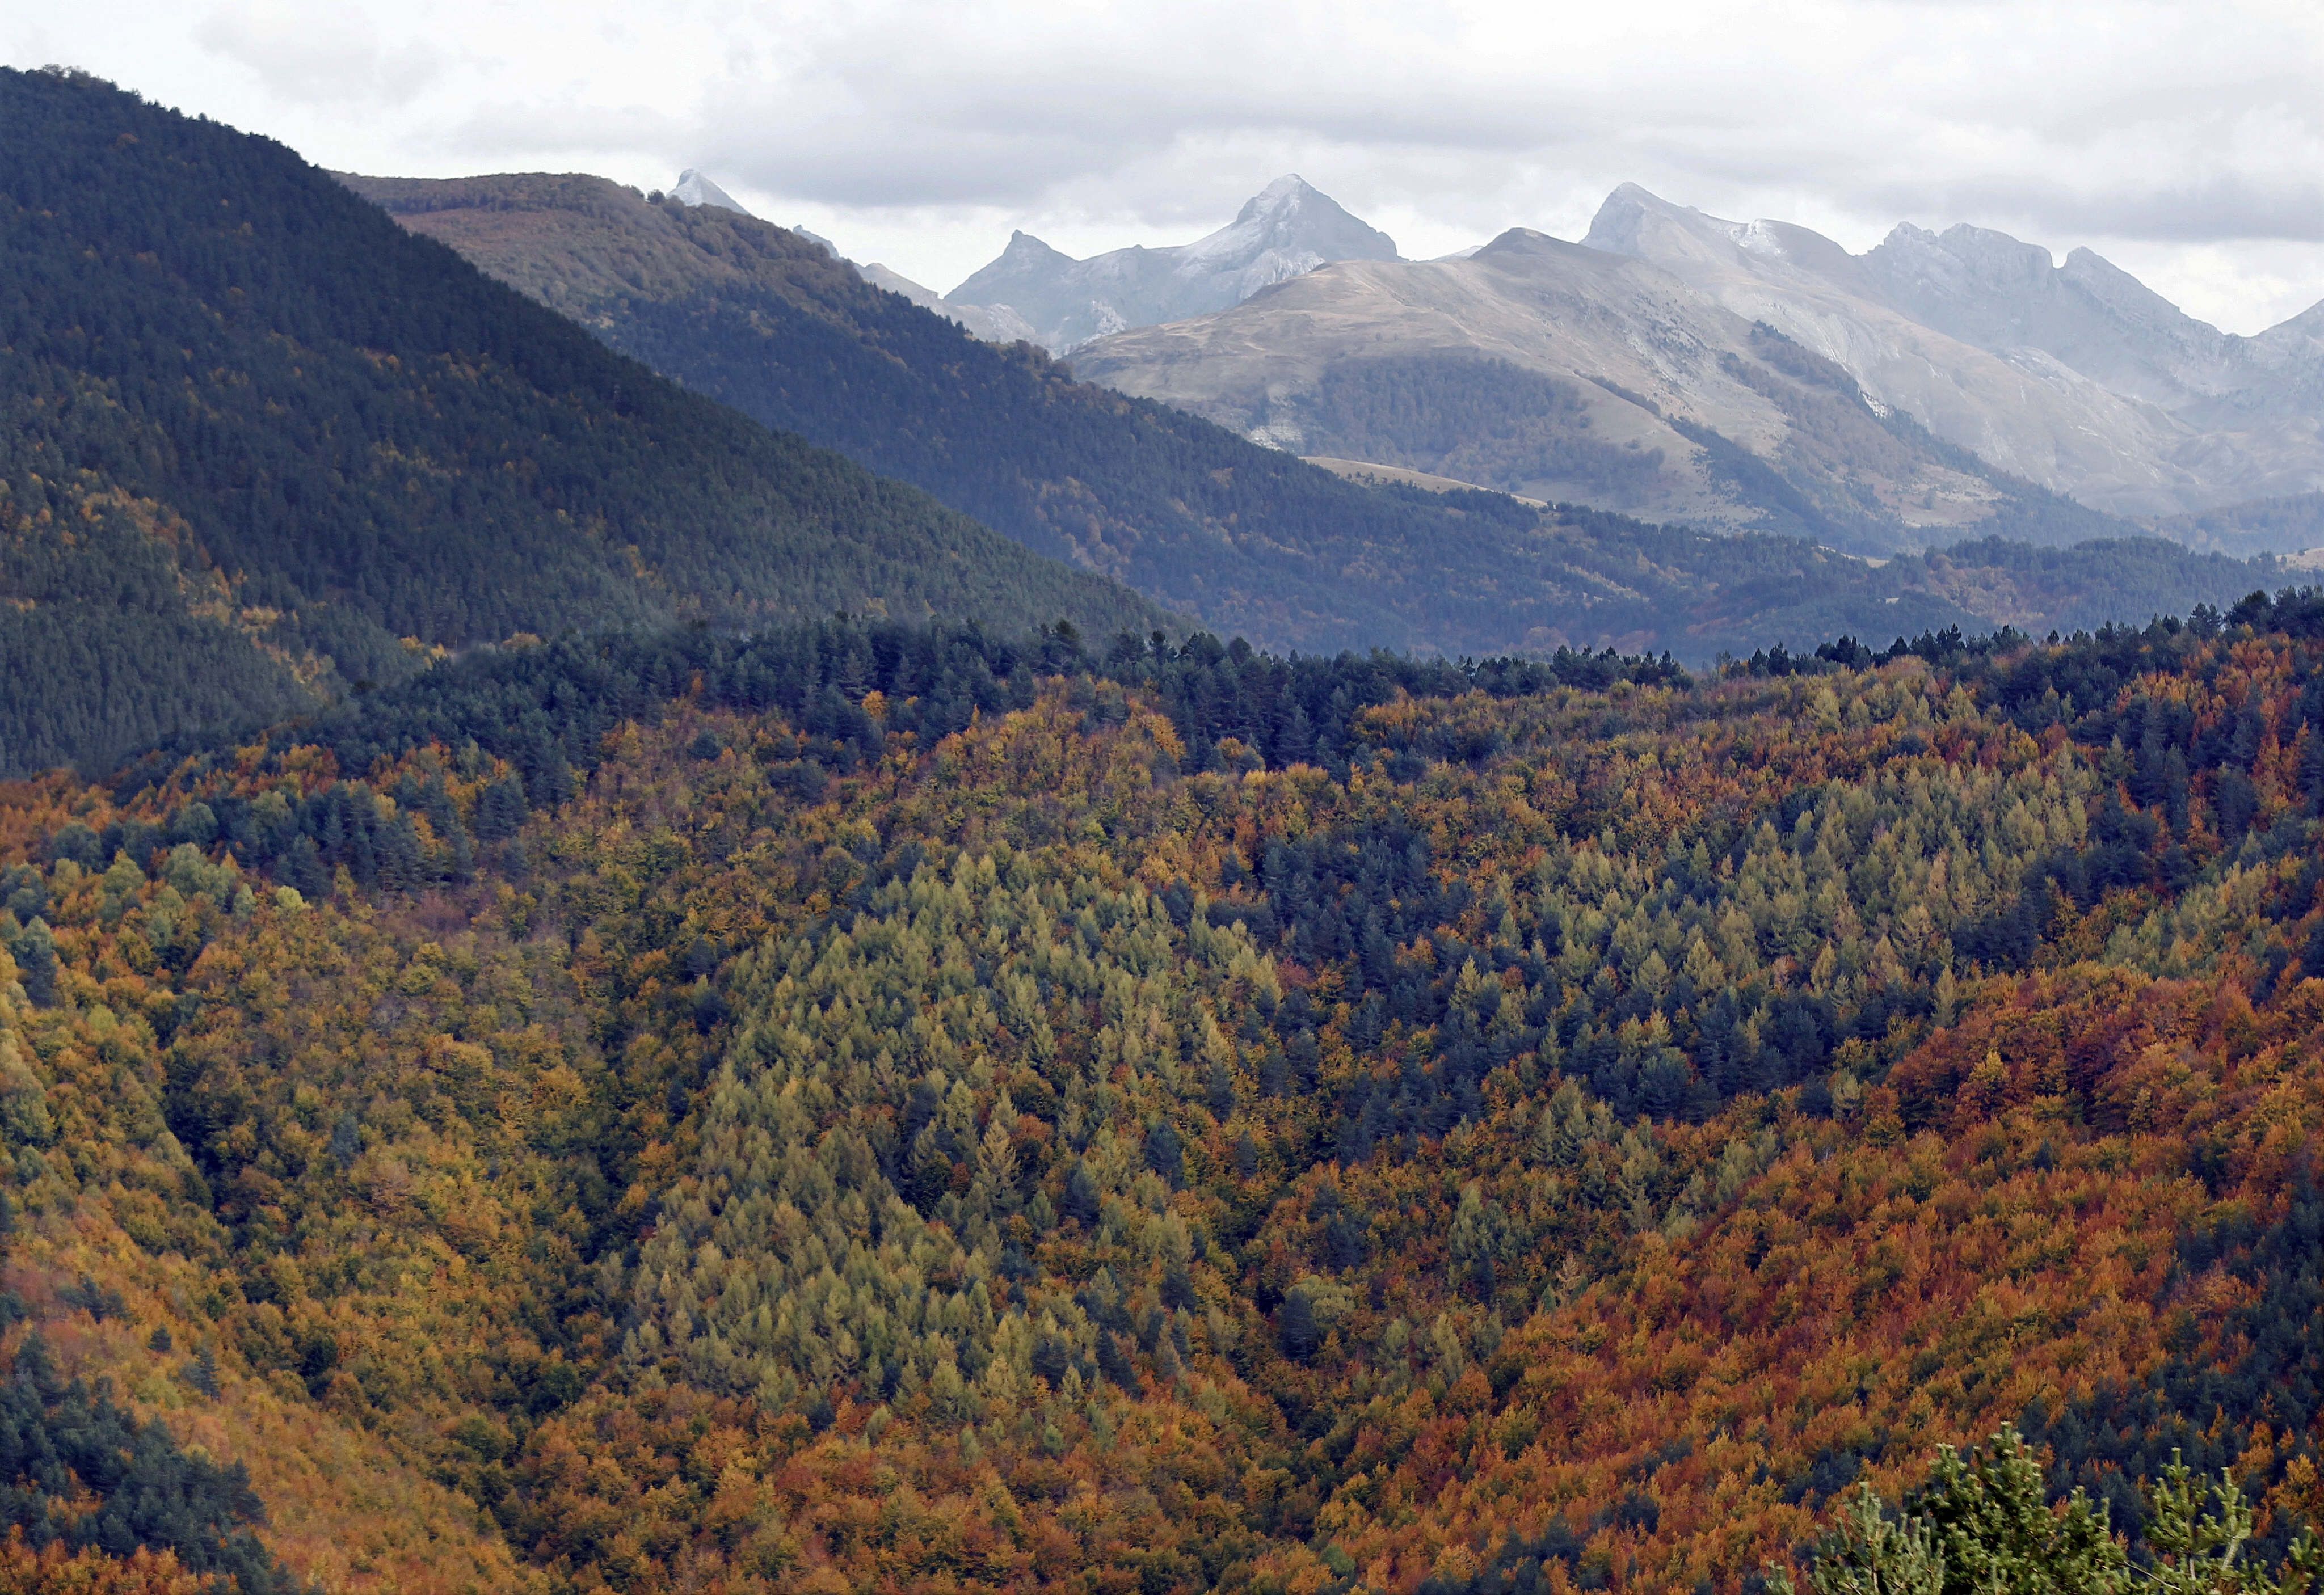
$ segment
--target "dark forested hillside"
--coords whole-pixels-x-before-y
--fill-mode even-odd
[[[2242,556],[2261,552],[2300,553],[2324,547],[2324,493],[2312,493],[2249,501],[2209,511],[2154,520],[2148,523],[2155,532],[2196,548]]]
[[[1769,644],[2007,623],[2045,631],[2228,602],[2267,578],[2231,561],[2142,548],[2120,580],[2123,549],[2034,552],[1995,539],[1932,569],[1910,561],[1884,576],[1796,537],[1722,539],[1581,510],[1544,515],[1487,493],[1441,498],[1354,484],[1175,410],[1084,383],[1030,346],[1000,349],[896,295],[872,288],[812,240],[731,211],[649,199],[599,178],[530,175],[441,180],[346,178],[416,231],[447,243],[484,270],[590,327],[610,344],[705,392],[922,487],[1038,550],[1111,575],[1222,632],[1281,649],[1406,648],[1452,653],[1604,646],[1674,651],[1693,661]],[[1473,362],[1432,370],[1433,384],[1326,385],[1338,438],[1360,458],[1401,459],[1363,442],[1419,405],[1450,429],[1433,470],[1496,483],[1491,438],[1557,430],[1555,384],[1516,383]],[[2007,525],[2038,543],[2101,534],[2116,522],[2016,484]],[[1817,508],[1790,488],[1796,530],[1845,544],[1863,506]],[[1771,334],[1771,355],[1814,382],[1783,383],[1785,393],[1847,380]],[[1576,475],[1637,468],[1636,459],[1582,442],[1571,463]],[[1910,422],[1877,419],[1858,402],[1854,424],[1886,439]],[[2050,573],[2037,594],[2007,568],[2031,564]],[[1910,447],[1942,450],[1915,431]]]
[[[923,495],[678,388],[388,220],[276,143],[159,109],[90,78],[9,71],[0,82],[0,531],[1,771],[106,754],[191,724],[264,721],[327,691],[406,673],[436,650],[532,632],[692,619],[742,624],[851,610],[988,621],[1014,630],[1065,614],[1091,626],[1152,625],[1159,613],[1112,584],[1043,561]]]
[[[2010,1488],[2105,1499],[2125,1567],[2172,1547],[2153,1492],[2172,1460],[2233,1471],[2257,1508],[2241,1554],[2273,1568],[2319,1517],[2316,1141],[2324,1131],[2324,595],[2291,593],[2053,643],[1932,634],[1892,650],[1837,644],[1692,677],[1663,661],[1592,654],[1459,665],[1379,655],[1290,660],[1215,642],[828,621],[740,637],[693,629],[481,651],[245,744],[186,748],[93,786],[60,774],[0,790],[0,1168],[23,1422],[104,1425],[189,1503],[144,1543],[189,1557],[244,1540],[331,1590],[1466,1591],[1779,1589],[1861,1483],[1943,1518],[1959,1482],[1931,1452],[2017,1425],[2035,1444]],[[88,1579],[134,1552],[72,1540]]]
[[[483,269],[585,322],[617,348],[770,425],[788,429],[922,487],[1038,550],[1113,576],[1218,628],[1286,646],[1512,646],[1525,633],[1477,611],[1492,601],[1477,581],[1502,539],[1431,502],[1379,494],[1180,412],[1085,383],[1032,346],[994,347],[899,296],[872,288],[810,239],[724,209],[658,204],[601,179],[518,175],[442,181],[346,178],[414,230],[452,244]]]

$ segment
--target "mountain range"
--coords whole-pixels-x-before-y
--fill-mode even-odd
[[[1600,237],[1695,263],[1510,234],[1462,262],[1327,261],[1195,318],[1101,338],[1206,340],[1343,284],[1508,338],[1527,304],[1575,324],[1535,364],[1416,341],[1251,401],[1349,449],[1329,466],[1084,378],[1030,342],[992,345],[691,172],[655,195],[580,176],[336,180],[281,146],[55,68],[0,74],[0,1590],[27,1595],[2312,1595],[2324,1470],[2324,590],[2153,536],[1849,554],[1941,523],[2059,538],[2126,526],[1943,439],[1748,300],[1755,277],[1637,198]],[[1726,528],[1652,522],[1382,462],[1403,438],[1480,476],[1553,447],[1615,484],[1664,471]],[[1215,296],[1305,258],[1267,226],[1154,278]],[[2097,339],[2034,261],[1958,236],[2066,347]],[[1909,276],[1861,263],[1840,308],[1885,337],[1952,337],[1887,307]],[[2189,336],[2112,380],[2186,390],[2243,368]],[[2292,525],[2314,494],[2207,510],[2183,526]],[[1646,389],[1562,366],[1632,337]]]
[[[1485,653],[1624,647],[1700,661],[1776,642],[2016,625],[2037,631],[2232,601],[2271,571],[2120,538],[2128,528],[1990,472],[1849,398],[1847,379],[1770,330],[1750,332],[1757,382],[1802,414],[1841,416],[1859,446],[1997,509],[1966,530],[2077,531],[2102,541],[2051,558],[1990,537],[1944,558],[1870,564],[1831,549],[1884,550],[1878,526],[1803,473],[1806,492],[1705,429],[1723,481],[1770,505],[1782,537],[1736,538],[1493,494],[1353,481],[1175,408],[1084,381],[1028,345],[997,346],[889,290],[811,238],[760,222],[699,171],[658,200],[593,178],[333,180],[276,146],[208,124],[140,121],[93,90],[39,74],[11,80],[33,127],[9,174],[7,359],[18,421],[0,456],[7,537],[0,650],[21,689],[0,705],[0,770],[104,760],[204,726],[258,724],[417,672],[444,655],[530,637],[690,619],[716,626],[758,625],[838,609],[1019,627],[1065,618],[1096,636],[1201,625],[1268,647]],[[1340,226],[1298,186],[1283,184],[1223,245],[1172,257],[1179,281],[1294,260],[1301,217]],[[1360,462],[1395,458],[1393,440],[1347,427],[1335,451]],[[1344,268],[1324,266],[1255,293],[1248,311]],[[1460,415],[1522,409],[1472,388]],[[1379,410],[1334,388],[1343,411],[1377,430]],[[1440,451],[1468,482],[1491,473]]]
[[[2324,486],[2324,369],[2316,310],[2249,338],[2197,322],[2088,249],[2055,266],[2043,248],[1969,226],[1933,234],[1905,225],[1860,257],[1810,230],[1777,221],[1727,222],[1625,185],[1609,196],[1578,246],[1519,228],[1458,258],[1416,263],[1295,177],[1255,197],[1231,226],[1180,250],[1122,250],[1075,263],[1024,235],[941,302],[1017,315],[1086,377],[1192,409],[1261,440],[1312,455],[1348,455],[1522,493],[1711,525],[1798,526],[1798,515],[1735,477],[1731,444],[1821,504],[1836,538],[1854,518],[1879,529],[1857,535],[1915,547],[1969,526],[2024,528],[2018,483],[2222,548],[2287,547],[2280,513],[2224,509]],[[1861,394],[1809,419],[1789,392],[1766,391],[1766,328],[1847,374]],[[1441,413],[1443,391],[1489,389],[1499,427]],[[1893,416],[1973,461],[1869,438]],[[2201,532],[2174,518],[2200,512],[2214,519]]]
[[[2042,554],[1988,538],[1940,558],[1873,566],[1817,544],[1889,549],[1845,502],[1835,517],[1732,447],[1721,457],[1745,489],[1780,502],[1781,529],[1816,536],[1738,538],[1465,490],[1449,495],[1361,485],[1176,409],[1084,382],[1030,346],[992,347],[931,309],[881,289],[880,269],[848,266],[823,242],[724,207],[654,198],[597,178],[534,174],[451,180],[341,179],[415,231],[449,244],[484,271],[576,318],[615,348],[756,419],[915,484],[1043,554],[1118,579],[1198,623],[1268,646],[1324,650],[1383,645],[1450,653],[1607,646],[1670,651],[1692,663],[1777,641],[2012,624],[2040,630],[2231,601],[2272,573],[2155,541],[2123,542],[2129,528],[2020,484],[1996,481],[1971,459],[1825,391],[1848,379],[1768,334],[1759,380],[1812,415],[1837,411],[1862,447],[1908,460],[2008,512],[1975,527],[2107,539],[2089,549]],[[1458,401],[1472,417],[1505,401],[1500,390],[1468,391]],[[1359,436],[1340,450],[1373,461],[1389,450]]]
[[[1355,217],[1296,175],[1286,175],[1247,201],[1232,223],[1187,245],[1160,248],[1132,246],[1075,261],[1022,231],[1014,234],[1003,254],[943,298],[947,307],[1014,316],[1031,327],[1036,340],[1059,354],[1111,333],[1227,309],[1263,290],[1337,261],[1397,261],[1394,240]]]
[[[851,610],[1022,627],[1065,617],[1100,634],[1170,623],[1166,613],[1108,578],[1051,562],[919,492],[691,393],[404,229],[277,143],[158,110],[69,75],[11,73],[0,78],[0,113],[11,129],[0,180],[0,773],[99,759],[211,725],[259,724],[414,671],[444,654],[521,637],[691,620],[735,627]]]

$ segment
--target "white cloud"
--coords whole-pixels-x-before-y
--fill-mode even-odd
[[[299,106],[401,106],[410,104],[438,74],[443,64],[440,50],[424,38],[384,43],[368,18],[355,11],[335,12],[310,6],[293,6],[280,0],[245,0],[244,4],[219,5],[197,23],[192,34],[198,46],[251,72],[270,97]]]
[[[803,220],[851,250],[943,287],[983,263],[1017,225],[1077,253],[1131,241],[1179,241],[1223,220],[1247,192],[1296,169],[1420,254],[1442,253],[1520,223],[1573,236],[1606,190],[1626,179],[1720,215],[1781,215],[1865,248],[1897,221],[1990,225],[2064,251],[2088,244],[2220,324],[2250,331],[2324,293],[2324,10],[2255,0],[2200,7],[2147,0],[1798,0],[1486,5],[1189,0],[1166,8],[1047,0],[343,0],[328,8],[241,0],[206,10],[143,0],[87,0],[70,11],[0,20],[0,57],[22,66],[62,58],[171,103],[281,137],[327,165],[423,174],[549,166],[590,169],[650,188],[700,164],[766,216]]]

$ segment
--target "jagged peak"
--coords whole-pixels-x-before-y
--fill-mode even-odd
[[[1641,223],[1649,216],[1670,218],[1692,230],[1731,226],[1696,209],[1665,199],[1638,184],[1626,181],[1617,186],[1602,202],[1582,242],[1585,246],[1616,254],[1633,254],[1640,253],[1639,234]]]
[[[2135,286],[2143,291],[2151,292],[2135,275],[2087,246],[2077,246],[2069,253],[2061,268],[2062,274],[2076,281]]]
[[[1606,204],[1618,202],[1669,210],[1681,209],[1674,203],[1665,199],[1635,181],[1625,181],[1620,183],[1609,194]]]
[[[689,207],[708,207],[724,209],[747,217],[753,215],[714,181],[697,169],[683,170],[670,194]]]
[[[2034,268],[2045,273],[2055,270],[2055,261],[2047,246],[2029,243],[2000,231],[1960,222],[1947,228],[1940,237],[1946,248],[1958,256],[1985,263],[2006,264]]]
[[[1310,198],[1318,199],[1337,208],[1336,204],[1296,174],[1286,174],[1276,179],[1243,204],[1236,218],[1238,224],[1247,223],[1263,215],[1277,215],[1297,211]]]
[[[2221,337],[2216,328],[2189,314],[2133,274],[2086,246],[2080,246],[2070,252],[2058,274],[2060,279],[2122,316],[2135,318],[2153,327],[2173,328],[2202,337]]]
[[[1176,252],[1184,263],[1196,263],[1239,259],[1259,248],[1313,256],[1312,264],[1336,258],[1399,259],[1392,239],[1350,212],[1295,173],[1275,179],[1242,206],[1234,222]]]
[[[1009,243],[1002,252],[999,261],[1005,262],[1026,263],[1053,259],[1065,260],[1073,259],[1031,234],[1019,229],[1012,231]]]
[[[2052,254],[2045,246],[2027,243],[2004,232],[1960,222],[1938,233],[1907,223],[1899,223],[1872,253],[1941,254],[1960,263],[1987,272],[2005,270],[2044,276],[2055,270]]]

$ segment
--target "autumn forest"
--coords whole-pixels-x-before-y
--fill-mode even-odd
[[[2295,588],[2069,634],[1797,639],[1707,665],[1599,646],[1505,657],[1263,651],[1010,545],[1026,585],[951,583],[999,534],[795,440],[751,442],[724,462],[733,527],[698,533],[689,427],[747,426],[575,335],[552,365],[402,353],[430,385],[408,389],[321,303],[271,357],[332,373],[345,406],[305,419],[341,453],[310,480],[218,444],[271,401],[220,399],[198,359],[154,365],[16,337],[18,425],[0,445],[0,543],[40,580],[0,620],[23,657],[115,605],[126,631],[6,689],[40,749],[0,798],[0,1590],[114,1591],[1083,1591],[1111,1595],[2131,1590],[2295,1591],[2322,1564],[2324,1400],[2324,593]],[[622,472],[535,491],[519,469],[422,449],[453,396],[520,423],[638,385],[556,438],[619,433]],[[446,621],[396,550],[429,545],[430,493],[570,556]],[[261,583],[256,566],[326,487],[372,539]],[[88,117],[166,118],[81,79],[10,73],[7,94]],[[0,207],[58,282],[96,269],[40,234],[78,200]],[[604,626],[559,624],[632,566],[638,596]],[[189,637],[211,674],[120,692]],[[254,332],[171,300],[224,362]],[[152,564],[125,597],[99,583],[110,539]],[[553,317],[468,273],[484,312]],[[171,132],[193,171],[222,131]],[[795,545],[829,558],[774,595]],[[354,446],[385,414],[410,449]]]

